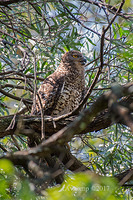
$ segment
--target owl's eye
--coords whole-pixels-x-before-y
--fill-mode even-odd
[[[74,59],[75,58],[79,57],[77,55],[73,55]]]

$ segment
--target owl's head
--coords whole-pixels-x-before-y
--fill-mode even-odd
[[[62,57],[62,61],[65,65],[66,63],[71,64],[76,64],[77,66],[77,64],[81,66],[84,66],[86,62],[86,60],[82,53],[78,51],[74,50],[73,50],[66,52]]]

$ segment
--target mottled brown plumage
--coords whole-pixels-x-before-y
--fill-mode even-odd
[[[40,112],[41,108],[43,109],[45,115],[57,116],[65,114],[70,112],[76,108],[79,104],[83,98],[85,90],[84,66],[86,60],[80,52],[74,50],[72,51],[66,52],[62,57],[61,62],[59,66],[54,73],[49,76],[45,79],[43,83],[40,87],[38,91],[38,95],[36,98],[36,109],[32,112],[35,114]]]

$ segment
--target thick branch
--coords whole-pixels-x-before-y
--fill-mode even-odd
[[[39,165],[35,166],[37,162],[34,157],[30,156],[26,156],[22,154],[13,154],[7,153],[7,154],[1,157],[2,158],[6,158],[10,160],[15,164],[13,165],[18,165],[22,166],[27,170],[29,170],[30,169],[35,176],[43,179],[43,182],[52,179],[51,175],[49,172],[49,177],[47,173],[46,176],[44,176],[44,175],[45,172],[38,166]],[[69,151],[68,151],[63,154],[66,156],[65,160],[62,160],[68,169],[72,170],[73,172],[76,168],[77,170],[75,171],[88,171],[94,175],[96,174],[94,172],[90,172],[90,169],[88,168],[75,158],[71,153],[69,155]],[[130,181],[133,180],[133,169],[129,169],[119,174],[117,174],[114,176],[118,181],[120,185],[121,186],[125,185],[125,183]],[[70,159],[69,162],[68,161],[67,163],[68,159]],[[63,150],[64,152],[64,149]]]
[[[82,132],[87,129],[88,124],[90,124],[93,120],[93,118],[97,116],[99,112],[100,112],[107,108],[109,102],[112,97],[113,92],[107,92],[99,97],[93,104],[90,108],[85,110],[71,123],[70,124],[51,136],[51,137],[46,140],[36,147],[26,151],[21,152],[21,151],[13,153],[16,155],[21,155],[21,154],[26,156],[27,155],[35,155],[40,157],[48,154],[53,152],[58,148],[60,149],[61,146],[65,144],[64,143],[68,142],[75,136],[73,135],[78,135]],[[133,83],[128,83],[130,84],[125,85],[125,87],[120,87],[119,85],[119,98],[126,95],[133,94]]]
[[[111,93],[112,92],[108,92],[98,97],[97,101],[93,103],[93,105],[85,111],[83,113],[84,116],[87,111],[88,115],[86,116],[86,120],[85,124],[86,124],[83,130],[78,130],[77,135],[80,131],[80,134],[84,134],[88,132],[97,131],[108,127],[112,124],[116,122],[114,120],[112,123],[110,112],[107,110],[108,106],[108,98],[110,97]],[[28,128],[29,134],[31,134],[30,128],[31,130],[32,128],[32,135],[34,129],[36,132],[40,132],[40,128],[41,118],[40,116],[22,116],[16,115],[16,116],[13,120],[13,114],[12,116],[0,117],[0,136],[1,138],[7,135],[9,135],[13,134],[16,129],[18,134],[24,134],[29,136],[27,132],[25,134],[24,130],[24,126]],[[67,126],[77,118],[77,116],[71,116],[68,114],[56,118],[46,117],[45,118],[45,130],[47,134],[47,136],[57,132],[66,126]],[[128,94],[128,90],[130,94],[132,91],[133,83],[129,83],[124,86],[119,88],[119,91],[123,96]],[[132,95],[128,97],[122,99],[118,102],[121,103],[124,107],[126,103],[126,105],[130,105],[133,101]],[[11,123],[11,120],[15,126],[10,127],[10,129],[8,128]],[[125,124],[122,120],[120,121],[117,120],[117,122],[123,123]],[[82,113],[79,118],[80,120],[82,117]],[[16,126],[16,125],[19,121],[19,126]],[[130,106],[130,110],[132,111],[132,109]],[[90,112],[93,115],[89,115]],[[72,126],[75,127],[74,123]],[[74,127],[75,131],[77,130]],[[121,97],[120,95],[119,98]]]
[[[30,136],[31,133],[30,130],[25,132],[23,131],[24,126],[31,128],[32,134],[33,132],[32,128],[33,129],[37,132],[41,132],[41,117],[33,116],[22,116],[16,115],[15,119],[14,116],[15,115],[8,115],[10,116],[0,117],[0,138],[2,138],[8,135],[12,135],[17,129],[17,133],[25,135]],[[88,133],[86,132],[98,131],[102,129],[106,128],[111,125],[111,121],[110,116],[108,111],[105,111],[96,117],[87,127],[81,134]],[[45,118],[45,124],[46,136],[49,136],[56,132],[57,132],[66,126],[67,126],[76,119],[77,115],[72,117],[60,119],[54,122],[49,118]],[[13,119],[15,126],[11,128],[13,129],[8,129],[8,128],[10,125]],[[17,127],[17,123],[20,121],[22,126],[21,127]]]

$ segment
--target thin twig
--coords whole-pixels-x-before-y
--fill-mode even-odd
[[[22,101],[23,103],[32,104],[32,101],[31,101],[27,99],[22,98],[11,94],[5,91],[0,88],[0,92],[4,95],[10,98],[14,99],[18,101]]]
[[[101,37],[101,34],[97,32],[92,29],[91,29],[83,24],[80,20],[76,18],[64,4],[62,0],[59,0],[60,3],[69,14],[70,14],[74,21],[75,21],[82,25],[82,27],[83,27],[88,30],[92,32]],[[108,40],[108,38],[105,39]]]

